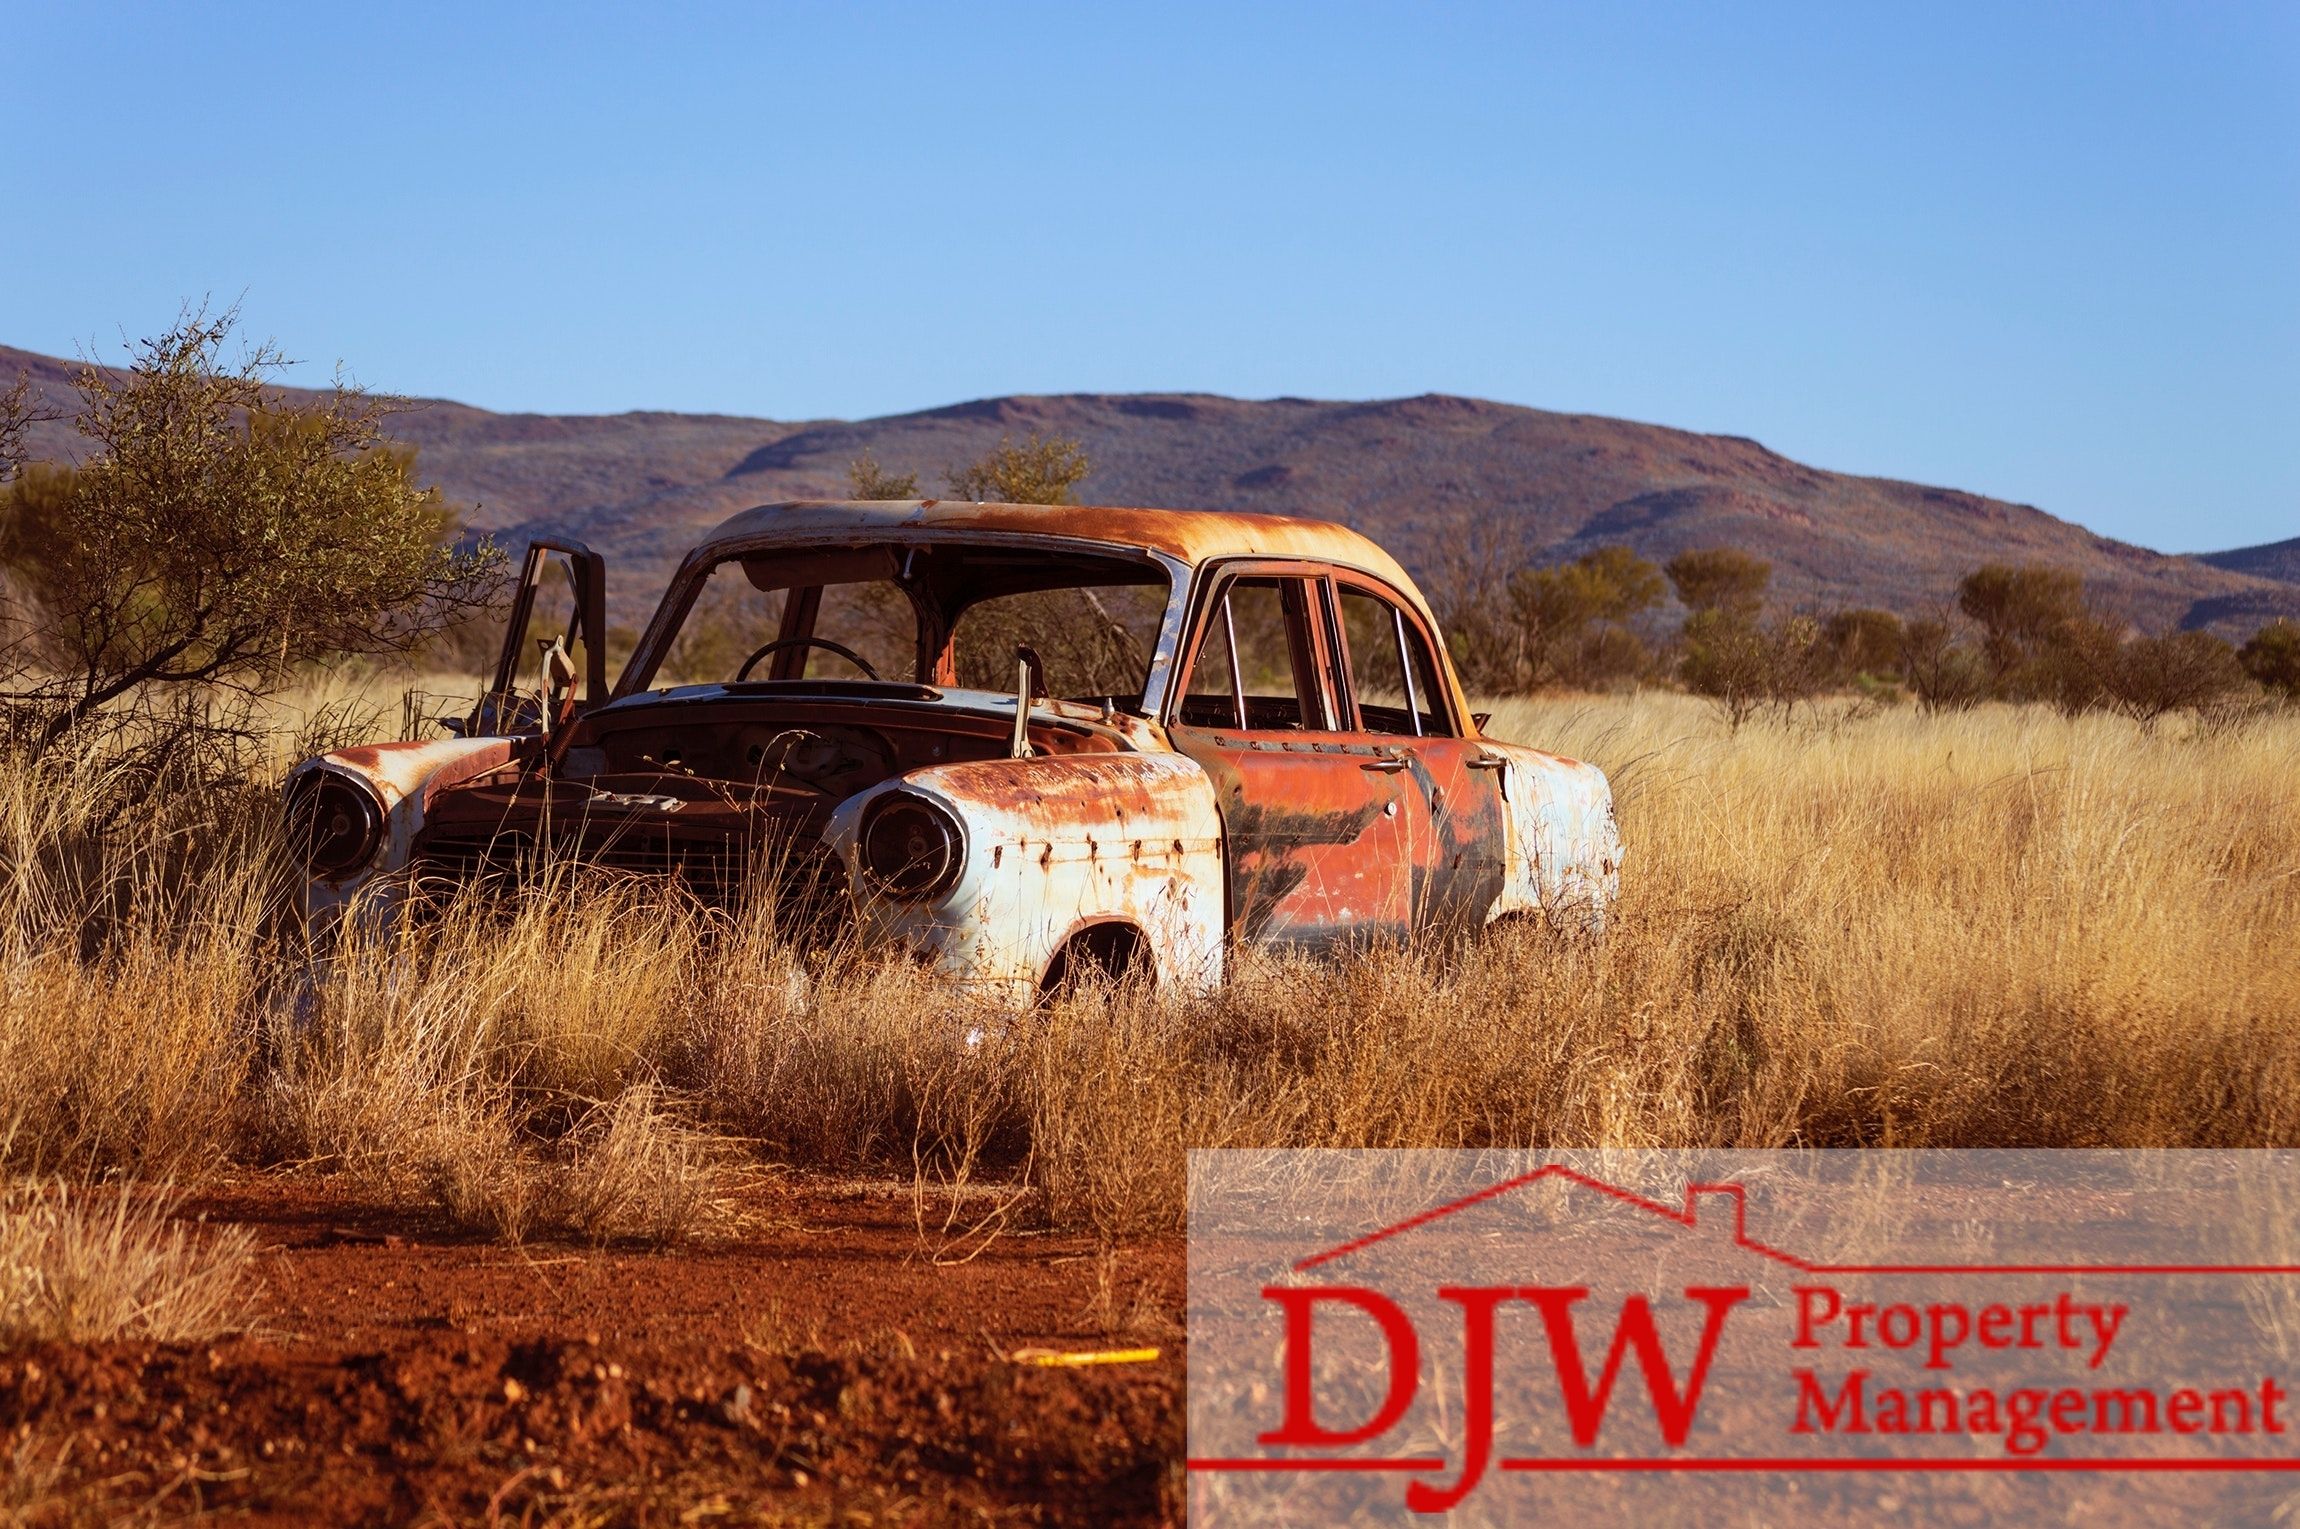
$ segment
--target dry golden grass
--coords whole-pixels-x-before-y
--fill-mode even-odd
[[[1653,695],[1626,702],[1506,708],[1495,725],[1593,757],[1614,771],[1631,855],[1618,960],[1659,972],[1714,1037],[1735,1036],[1728,1059],[1746,1076],[1735,1125],[1744,1145],[1813,1138],[1913,1145],[2252,1144],[2294,1141],[2300,1119],[2300,716],[2289,711],[2218,732],[1995,706],[1944,718],[1904,710],[1724,737],[1701,707]]]
[[[175,1217],[176,1197],[119,1191],[92,1202],[63,1183],[26,1184],[0,1191],[0,1350],[40,1342],[86,1342],[120,1338],[183,1341],[207,1338],[242,1325],[249,1310],[248,1266],[254,1257],[253,1233],[231,1226],[201,1234]]]
[[[465,1224],[501,1235],[676,1241],[732,1227],[744,1160],[897,1169],[956,1204],[984,1176],[1031,1186],[1038,1214],[1115,1238],[1178,1222],[1185,1145],[2232,1145],[2300,1143],[2300,716],[2287,713],[2212,731],[1996,707],[1952,717],[1846,711],[1730,733],[1701,702],[1653,696],[1504,704],[1493,730],[1596,761],[1613,775],[1628,854],[1622,903],[1602,943],[1515,929],[1459,949],[1374,950],[1339,966],[1249,955],[1210,1000],[1088,992],[1019,1023],[982,1012],[902,963],[790,950],[762,922],[728,925],[644,885],[457,906],[396,936],[352,942],[317,965],[266,930],[258,803],[232,797],[106,839],[84,827],[99,792],[83,778],[0,776],[0,1113],[14,1115],[16,1166],[150,1174],[224,1156],[358,1171]]]
[[[678,1060],[688,1004],[702,995],[705,922],[698,910],[644,888],[623,886],[573,896],[556,887],[502,905],[469,898],[431,920],[382,935],[356,935],[297,972],[283,1006],[262,1019],[274,1039],[249,1095],[248,1143],[266,1160],[354,1170],[459,1226],[515,1242],[543,1234],[607,1243],[677,1243],[733,1234],[750,1220],[745,1193],[760,1177],[720,1135],[697,1128],[690,1108],[659,1086],[663,1067]]]

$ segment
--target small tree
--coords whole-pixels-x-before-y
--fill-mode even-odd
[[[2234,649],[2224,640],[2203,631],[2177,631],[2132,637],[2122,625],[2086,613],[2064,621],[2044,643],[2034,667],[2039,691],[2070,717],[2094,710],[2114,711],[2149,727],[2174,711],[2210,712],[2251,685]]]
[[[1659,602],[1663,587],[1659,569],[1624,546],[1598,547],[1570,564],[1518,572],[1508,586],[1520,653],[1534,687],[1554,679],[1579,683],[1608,677],[1621,666],[1640,667],[1644,646],[1621,624]],[[1594,637],[1589,630],[1593,622],[1602,624]]]
[[[1830,662],[1819,624],[1808,617],[1794,617],[1763,628],[1759,622],[1771,564],[1736,548],[1716,548],[1681,552],[1664,569],[1680,600],[1690,612],[1681,633],[1680,677],[1690,690],[1718,701],[1736,731],[1760,706],[1773,705],[1785,711],[1814,694],[1827,680]]]
[[[2174,711],[2207,712],[2250,685],[2233,647],[2218,637],[2202,631],[2176,631],[2117,642],[2096,659],[2102,704],[2148,727]]]
[[[2247,675],[2232,645],[2216,635],[2201,631],[2177,631],[2136,638],[2124,645],[2109,689],[2120,711],[2148,725],[2172,711],[2185,710],[2203,713],[2249,688]]]
[[[76,380],[83,401],[76,425],[94,448],[76,469],[32,469],[8,489],[0,553],[39,640],[9,699],[30,715],[43,748],[119,699],[160,687],[210,686],[256,693],[282,684],[299,665],[349,654],[406,652],[486,596],[501,558],[491,546],[453,551],[456,523],[435,490],[416,486],[413,453],[384,439],[390,405],[340,383],[309,403],[288,402],[265,385],[280,357],[264,346],[230,369],[217,358],[236,316],[199,311],[139,348],[125,376],[85,366]]]
[[[1684,624],[1679,672],[1689,691],[1716,701],[1724,710],[1730,727],[1737,731],[1769,698],[1771,667],[1770,644],[1753,619],[1716,609],[1697,609]]]
[[[1636,682],[1653,676],[1657,669],[1655,656],[1641,637],[1624,624],[1608,623],[1595,626],[1566,654],[1562,674],[1569,684],[1594,687],[1623,681]]]
[[[971,464],[948,472],[951,494],[961,499],[1026,504],[1059,505],[1073,504],[1072,489],[1090,473],[1090,462],[1077,440],[1066,438],[1043,439],[1035,433],[1020,445],[1003,436],[999,445]]]
[[[1785,714],[1798,703],[1809,701],[1830,683],[1834,667],[1833,656],[1823,639],[1820,623],[1810,616],[1795,615],[1777,624],[1769,635],[1768,699]]]
[[[916,473],[895,474],[882,469],[868,449],[850,464],[849,473],[852,497],[857,500],[911,500],[919,497]]]
[[[1770,563],[1741,550],[1727,547],[1680,552],[1665,565],[1665,572],[1681,603],[1692,613],[1717,612],[1743,619],[1753,619],[1762,607],[1770,576]]]
[[[2085,612],[2065,618],[2034,643],[2034,655],[2018,659],[2019,693],[2023,698],[2048,701],[2065,716],[2073,717],[2114,706],[2112,687],[2123,666],[2124,627]],[[2008,689],[1994,660],[1989,667],[1991,688],[2001,695]]]
[[[1771,707],[1786,715],[1800,702],[1808,700],[1828,682],[1831,660],[1817,621],[1798,615],[1765,627],[1748,615],[1714,609],[1694,612],[1684,627],[1679,673],[1689,690],[1718,702],[1735,731],[1761,708]]]
[[[2300,703],[2300,624],[2280,619],[2260,628],[2240,651],[2239,658],[2243,668],[2256,682],[2288,702]]]
[[[27,435],[32,424],[48,417],[35,403],[29,376],[20,376],[16,383],[0,395],[0,485],[8,482],[22,470],[27,460]]]
[[[1945,616],[1913,618],[1903,625],[1900,644],[1901,670],[1923,710],[1934,712],[1971,709],[1987,693],[1987,675],[1980,657],[1956,638],[1956,630]]]
[[[1449,539],[1430,556],[1421,583],[1429,597],[1461,682],[1474,694],[1499,694],[1524,687],[1522,634],[1515,621],[1507,586],[1507,570],[1518,554],[1515,543],[1505,544],[1489,521],[1466,526],[1463,536]]]
[[[1900,679],[1903,675],[1904,628],[1900,618],[1892,612],[1873,608],[1860,608],[1835,612],[1822,625],[1822,640],[1839,677],[1849,680],[1867,676],[1877,679]]]
[[[1991,563],[1973,571],[1960,582],[1957,602],[1962,613],[1980,627],[1990,689],[2001,695],[2014,688],[2015,676],[2039,657],[2043,648],[2065,625],[2085,615],[2081,577],[2074,572],[2043,565],[2014,566]]]

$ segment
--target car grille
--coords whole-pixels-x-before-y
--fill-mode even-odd
[[[532,835],[508,831],[485,837],[449,835],[432,836],[419,846],[413,867],[418,884],[443,890],[473,885],[497,889],[526,887],[564,876],[579,885],[585,878],[671,879],[708,906],[734,910],[750,907],[763,892],[773,897],[777,920],[785,929],[824,933],[843,927],[851,910],[844,865],[824,843],[810,837],[785,837],[763,844],[719,837],[693,838],[627,827],[607,837],[554,842],[549,855],[539,853]]]

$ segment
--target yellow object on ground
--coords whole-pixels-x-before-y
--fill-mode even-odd
[[[1073,1367],[1150,1362],[1158,1359],[1161,1351],[1157,1348],[1143,1348],[1071,1352],[1029,1348],[1017,1350],[1010,1357],[1014,1362],[1049,1367]]]

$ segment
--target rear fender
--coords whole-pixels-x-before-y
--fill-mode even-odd
[[[1560,922],[1601,931],[1619,892],[1623,851],[1608,780],[1598,767],[1521,745],[1486,741],[1487,751],[1508,761],[1498,773],[1507,802],[1505,821],[1509,838],[1503,889],[1489,917],[1538,912]]]

